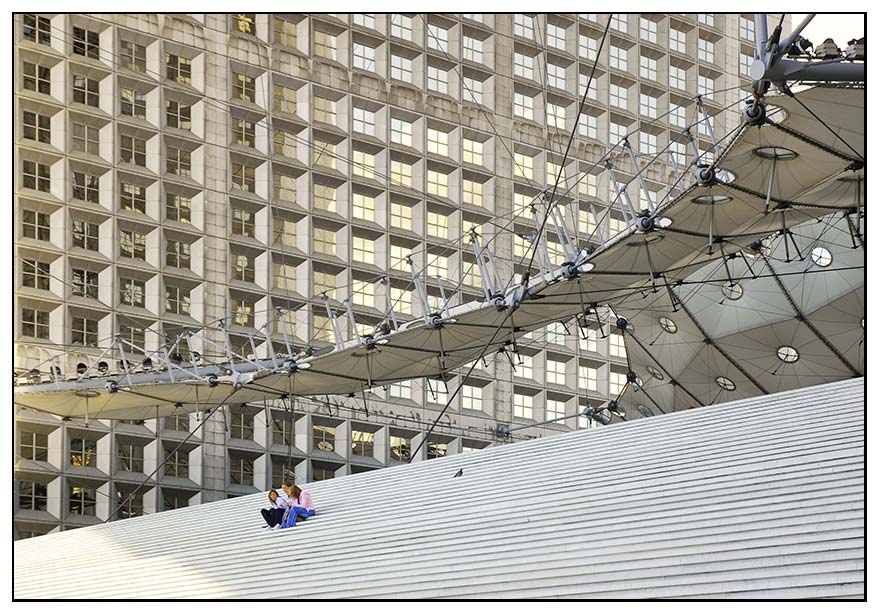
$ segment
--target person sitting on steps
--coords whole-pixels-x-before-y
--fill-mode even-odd
[[[287,509],[286,504],[287,498],[279,495],[275,489],[271,489],[268,493],[270,507],[261,509],[261,513],[266,523],[265,528],[274,529],[280,527],[285,513]]]
[[[287,496],[285,504],[286,508],[281,524],[281,528],[294,527],[298,518],[307,518],[315,515],[315,510],[309,493],[303,491],[302,489],[291,482],[286,481],[282,483],[282,488]]]

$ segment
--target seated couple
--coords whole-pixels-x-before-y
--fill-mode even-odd
[[[271,507],[262,509],[261,513],[267,525],[263,527],[271,529],[294,527],[298,518],[307,518],[315,515],[315,511],[309,494],[291,482],[284,481],[282,485],[283,494],[279,495],[277,491],[273,489],[269,491],[268,495]]]

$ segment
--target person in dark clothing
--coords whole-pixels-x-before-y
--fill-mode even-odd
[[[273,529],[281,524],[286,508],[284,499],[280,497],[276,491],[273,489],[268,492],[268,496],[270,503],[270,507],[261,509],[261,514],[266,523],[264,527]]]

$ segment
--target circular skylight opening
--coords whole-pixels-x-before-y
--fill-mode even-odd
[[[665,378],[662,372],[656,368],[652,366],[647,366],[647,370],[650,375],[654,378],[659,381],[663,381]]]
[[[811,258],[816,265],[820,267],[827,267],[833,262],[833,257],[830,251],[824,247],[818,246],[811,251]]]
[[[777,160],[793,160],[798,156],[797,152],[787,148],[771,146],[757,147],[754,152],[758,157],[766,159]]]
[[[739,300],[743,295],[744,291],[741,285],[735,282],[724,282],[722,285],[722,292],[725,297],[730,300],[733,301]]]
[[[735,383],[731,380],[727,378],[722,376],[718,376],[715,380],[718,386],[722,389],[728,391],[732,391],[736,389]]]
[[[799,358],[799,354],[797,350],[790,346],[782,346],[777,349],[777,355],[780,360],[786,363],[792,363],[796,362]]]
[[[725,195],[713,195],[703,195],[693,198],[692,202],[703,205],[717,205],[727,203],[732,201],[732,197]]]
[[[659,324],[663,330],[671,334],[675,334],[677,331],[677,326],[675,322],[669,318],[665,317],[661,317],[659,320]]]

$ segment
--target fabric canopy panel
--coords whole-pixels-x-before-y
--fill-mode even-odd
[[[442,378],[453,370],[512,343],[518,336],[586,311],[589,306],[610,304],[617,311],[647,293],[668,297],[658,284],[676,284],[709,263],[731,263],[730,257],[751,248],[754,243],[782,230],[787,238],[798,225],[836,211],[849,211],[863,202],[863,152],[853,153],[843,142],[863,147],[863,91],[817,88],[796,94],[806,106],[819,108],[838,138],[787,97],[768,98],[767,103],[782,108],[787,117],[778,123],[743,127],[714,163],[719,179],[706,185],[693,184],[655,212],[654,220],[664,222],[645,232],[633,226],[589,255],[584,251],[577,276],[563,268],[530,280],[525,297],[519,288],[506,289],[502,302],[473,302],[446,309],[434,323],[421,319],[402,324],[396,330],[369,340],[354,339],[328,351],[304,356],[247,361],[219,366],[199,366],[64,380],[15,387],[15,404],[68,417],[139,419],[210,408],[222,403],[243,403],[285,395],[347,394],[398,381],[427,377]],[[782,307],[787,303],[783,293],[769,288],[765,302]],[[294,374],[284,362],[293,358],[299,365]],[[750,394],[762,392],[749,380]],[[682,351],[700,352],[696,343]]]

